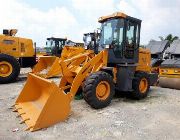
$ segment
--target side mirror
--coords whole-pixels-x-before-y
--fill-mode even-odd
[[[5,29],[3,29],[3,34],[5,35],[9,35],[9,30]]]

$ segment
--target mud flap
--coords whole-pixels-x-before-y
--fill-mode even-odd
[[[172,78],[164,77],[160,77],[159,80],[159,86],[165,88],[169,88],[176,89],[180,90],[180,78]]]
[[[155,86],[157,84],[158,80],[158,73],[152,73],[148,74],[149,76],[150,86]]]
[[[15,106],[15,111],[17,111],[22,118],[24,123],[28,126],[27,130],[33,131],[50,126],[58,122],[65,120],[68,116],[70,112],[70,100],[67,94],[63,93],[65,92],[59,88],[55,83],[46,79],[44,79],[33,74],[29,74],[28,77],[27,81],[24,87],[16,101]]]

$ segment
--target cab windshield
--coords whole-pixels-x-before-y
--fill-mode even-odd
[[[51,40],[47,40],[46,43],[46,51],[47,53],[51,53],[53,48],[55,47],[55,41]]]
[[[112,44],[113,40],[116,40],[117,38],[118,32],[117,28],[118,30],[117,25],[118,27],[118,19],[112,19],[107,21],[103,23],[102,22],[101,29],[102,29],[101,34],[100,44],[103,45],[108,45]]]
[[[62,40],[63,41],[59,40],[55,40],[49,39],[51,40],[47,40],[46,45],[46,50],[47,52],[55,54],[62,50],[63,47],[66,43],[66,41]]]
[[[47,40],[46,47],[47,47],[51,48],[55,46],[55,41],[51,40]]]
[[[65,46],[65,41],[61,41],[55,40],[57,41],[53,40],[47,40],[46,45],[46,47],[51,48],[51,49],[55,47],[62,48],[63,48],[64,44]]]

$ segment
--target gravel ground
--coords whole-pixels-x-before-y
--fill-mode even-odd
[[[123,97],[119,97],[114,98],[110,106],[103,109],[97,110],[90,108],[88,104],[83,100],[74,100],[71,105],[72,106],[72,110],[71,114],[68,119],[64,122],[59,123],[51,127],[34,132],[25,131],[22,129],[26,128],[25,124],[19,124],[21,118],[16,118],[17,113],[12,112],[12,110],[8,109],[15,101],[17,97],[22,89],[26,79],[26,74],[28,71],[28,69],[24,69],[20,77],[18,82],[9,84],[0,85],[0,139],[16,140],[21,139],[25,139],[30,140],[35,139],[39,140],[43,139],[56,139],[67,140],[71,139],[76,140],[82,139],[107,140],[111,139],[144,140],[162,140],[175,140],[173,139],[180,140],[180,91],[176,90],[159,88],[160,87],[152,87],[149,95],[146,99],[138,101],[133,100]],[[13,132],[14,128],[19,130],[17,132]],[[52,79],[56,81],[59,79]]]

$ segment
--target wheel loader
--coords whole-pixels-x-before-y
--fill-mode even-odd
[[[31,73],[33,73],[39,76],[47,79],[50,78],[60,76],[62,72],[61,73],[61,68],[59,64],[59,61],[64,60],[70,58],[75,55],[80,54],[78,53],[82,53],[86,50],[85,49],[81,47],[69,46],[64,46],[63,51],[62,49],[61,57],[51,56],[44,56],[40,57],[39,61],[38,62],[34,67],[35,68],[33,68]]]
[[[78,54],[68,59],[59,61],[59,64],[62,70],[62,76],[58,87],[52,80],[45,79],[31,73],[29,75],[26,83],[15,103],[13,112],[18,112],[18,116],[22,118],[22,123],[24,123],[28,126],[26,130],[34,131],[43,128],[48,127],[59,122],[67,119],[71,110],[70,104],[79,89],[82,89],[84,99],[92,108],[97,109],[103,108],[109,105],[116,91],[119,93],[125,92],[135,99],[141,99],[146,97],[149,91],[150,86],[154,84],[157,80],[158,76],[156,73],[151,73],[151,59],[150,50],[139,48],[140,36],[141,20],[129,16],[123,13],[118,12],[107,16],[100,17],[99,21],[101,24],[101,34],[99,44],[97,50],[99,51],[96,53],[92,50],[86,50],[83,54]]]
[[[60,73],[58,72],[59,73],[55,73],[53,72],[54,66],[58,71],[58,65],[57,67],[59,59],[59,58],[61,55],[63,48],[67,41],[67,39],[65,38],[61,38],[49,37],[51,38],[47,38],[46,45],[46,55],[42,56],[39,57],[38,60],[37,64],[33,67],[32,72],[33,73],[37,74],[38,75],[46,78],[55,76]]]
[[[51,56],[46,56],[40,57],[39,61],[38,62],[33,69],[32,72],[33,73],[44,78],[49,78],[56,77],[61,75],[61,69],[59,65],[59,62],[61,59],[64,60],[73,56],[80,53],[84,53],[85,49],[91,49],[96,48],[91,46],[96,46],[96,38],[97,38],[99,34],[95,33],[87,33],[83,35],[84,45],[80,44],[82,43],[76,43],[72,41],[66,39],[58,38],[48,38],[46,44],[47,47],[51,48],[48,54]],[[85,44],[85,48],[84,46]],[[54,51],[51,51],[52,50]]]
[[[33,43],[31,39],[24,38],[18,37],[15,36],[17,32],[17,30],[15,29],[9,29],[11,30],[4,29],[2,35],[0,35],[0,83],[7,83],[15,81],[18,76],[20,72],[20,68],[31,67],[35,65],[36,63],[36,57],[35,48],[33,47]]]
[[[161,64],[159,72],[160,74],[159,82],[159,86],[166,88],[168,88],[179,89],[180,91],[180,40],[176,40],[171,44],[170,48],[167,49],[167,54],[170,56],[169,59],[167,59]]]
[[[83,35],[84,47],[86,49],[94,50],[95,54],[96,53],[99,51],[97,50],[98,48],[100,36],[100,32],[99,34],[98,29],[97,31],[88,33],[86,33]]]
[[[83,53],[85,49],[83,48],[82,43],[76,43],[70,40],[67,40],[67,38],[58,38],[50,37],[52,38],[47,38],[46,47],[47,48],[49,48],[47,52],[45,53],[48,55],[39,57],[38,63],[36,64],[32,70],[32,74],[33,73],[41,77],[45,78],[49,78],[56,77],[61,75],[61,69],[59,65],[59,62],[62,58],[63,60],[71,57],[79,53]]]

